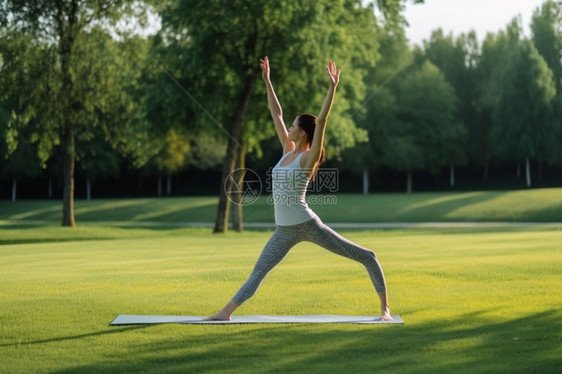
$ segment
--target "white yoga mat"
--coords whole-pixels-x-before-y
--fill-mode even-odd
[[[231,321],[204,321],[205,316],[174,316],[152,315],[139,315],[121,314],[114,319],[110,325],[134,325],[175,323],[184,324],[253,324],[251,323],[264,324],[268,323],[275,324],[314,323],[337,323],[360,324],[405,324],[399,315],[392,315],[393,321],[382,321],[380,316],[355,316],[333,315],[262,315],[240,316],[233,316]]]

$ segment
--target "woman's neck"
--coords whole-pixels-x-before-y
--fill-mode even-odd
[[[300,141],[295,144],[295,148],[294,151],[296,154],[301,153],[308,150],[309,148],[309,146],[307,142]]]

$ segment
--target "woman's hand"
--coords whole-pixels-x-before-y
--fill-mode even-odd
[[[330,79],[330,82],[333,87],[337,86],[339,82],[339,78],[341,70],[337,70],[335,63],[331,61],[330,60],[326,68]]]
[[[269,61],[267,56],[266,56],[262,59],[260,59],[260,67],[262,71],[262,77],[264,80],[265,81],[269,81],[270,79],[270,72]]]

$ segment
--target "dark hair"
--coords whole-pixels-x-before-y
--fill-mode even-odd
[[[317,117],[315,115],[307,113],[302,113],[297,118],[297,124],[300,129],[304,131],[307,135],[307,141],[309,146],[311,146],[313,139],[316,126]],[[318,166],[326,161],[326,155],[325,149],[322,143],[321,149],[320,160],[319,158]],[[311,178],[313,182],[315,178],[317,173],[318,167],[313,172]]]

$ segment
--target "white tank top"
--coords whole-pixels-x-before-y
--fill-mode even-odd
[[[305,171],[301,168],[300,163],[303,153],[300,153],[289,165],[280,166],[284,159],[293,152],[287,152],[272,170],[272,196],[274,205],[275,221],[278,226],[287,226],[299,224],[307,221],[317,216],[308,206],[306,202],[306,190],[310,179]]]

